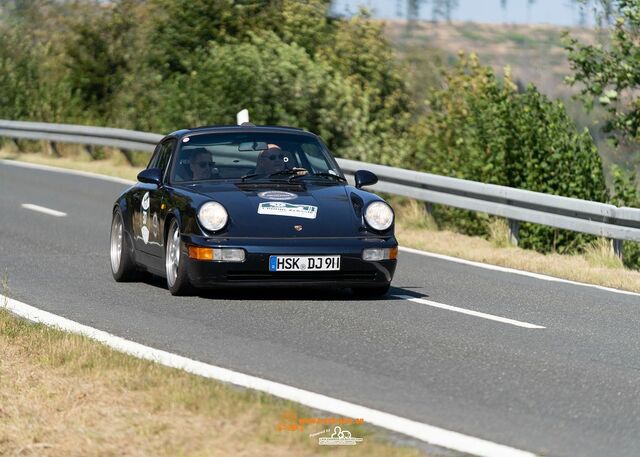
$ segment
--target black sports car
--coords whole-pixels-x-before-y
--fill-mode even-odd
[[[110,252],[112,272],[116,281],[132,280],[140,269],[166,277],[169,290],[175,295],[188,293],[192,288],[212,288],[224,286],[326,286],[351,288],[355,293],[365,295],[384,295],[388,290],[396,267],[397,243],[394,233],[394,212],[380,197],[361,189],[378,181],[377,177],[367,170],[355,173],[355,187],[348,184],[337,163],[318,136],[300,129],[244,125],[207,127],[176,131],[168,135],[158,144],[148,165],[138,176],[138,182],[118,198],[113,209]]]

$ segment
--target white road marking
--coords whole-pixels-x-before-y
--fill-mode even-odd
[[[640,296],[640,293],[613,288],[609,287],[569,280],[552,276],[517,269],[478,262],[426,251],[400,246],[399,250],[405,252],[424,256],[431,257],[471,266],[505,273],[517,274],[547,281],[558,282],[579,286],[595,288],[603,291],[635,296]]]
[[[403,295],[395,295],[391,296],[437,308],[469,315],[495,321],[520,327],[532,329],[545,329],[546,327],[502,317],[494,315],[471,310],[441,303],[421,298]]]
[[[260,391],[316,409],[351,418],[362,418],[367,423],[400,433],[431,444],[469,454],[485,457],[536,457],[532,453],[401,417],[388,413],[305,390],[201,362],[137,343],[47,312],[21,302],[0,295],[0,305],[17,315],[30,320],[89,337],[121,352],[201,376]]]
[[[68,169],[58,167],[22,162],[12,160],[0,159],[0,164],[24,168],[34,169],[58,173],[74,175],[118,183],[120,184],[131,185],[135,184],[135,182],[127,179],[78,170]]]
[[[55,210],[45,207],[33,204],[21,204],[22,208],[28,209],[34,211],[53,216],[58,217],[64,217],[68,214],[63,212]]]

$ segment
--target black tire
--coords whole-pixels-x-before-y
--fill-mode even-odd
[[[352,288],[352,291],[355,296],[359,298],[379,298],[383,297],[387,295],[390,289],[390,284],[382,286],[370,287]]]
[[[187,260],[182,251],[182,243],[180,240],[180,229],[176,219],[172,219],[169,228],[165,242],[165,271],[167,279],[167,286],[171,294],[175,296],[181,296],[191,294],[193,290],[188,277],[186,265]],[[174,254],[178,256],[178,261],[176,266]],[[170,268],[175,268],[174,272],[170,271]]]
[[[110,251],[111,269],[114,279],[118,282],[127,282],[137,279],[137,268],[132,253],[132,248],[130,244],[129,238],[126,233],[124,227],[124,220],[120,209],[116,208],[113,213],[110,237]]]

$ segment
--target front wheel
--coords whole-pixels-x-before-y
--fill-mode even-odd
[[[177,221],[173,219],[170,224],[165,246],[165,264],[167,283],[168,288],[171,294],[175,296],[184,295],[188,294],[191,290],[191,286],[187,275],[186,266],[186,260],[182,254],[181,250],[180,231]]]
[[[388,293],[390,288],[390,284],[386,284],[388,285],[372,287],[352,288],[352,291],[355,296],[361,298],[379,298],[384,297]]]
[[[110,238],[110,252],[111,268],[114,279],[118,282],[122,282],[134,280],[137,272],[135,263],[133,259],[131,249],[125,232],[122,214],[119,208],[116,208],[113,215]]]

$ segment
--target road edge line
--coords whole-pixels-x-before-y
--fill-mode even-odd
[[[408,419],[388,413],[291,386],[198,361],[162,350],[143,345],[40,309],[0,294],[0,307],[28,320],[87,337],[118,351],[146,360],[208,378],[255,390],[316,409],[348,417],[365,419],[367,423],[392,431],[441,447],[483,457],[535,457],[534,453],[529,452]]]
[[[18,167],[34,169],[59,173],[64,173],[79,176],[97,179],[128,185],[132,185],[136,182],[128,180],[128,179],[91,172],[71,169],[27,162],[23,162],[15,160],[0,159],[0,164],[4,164]]]

